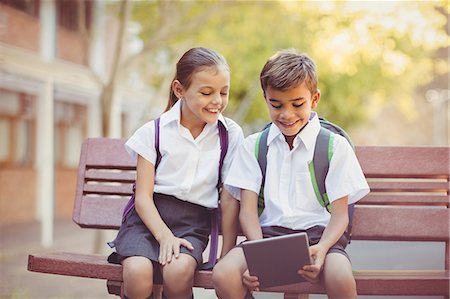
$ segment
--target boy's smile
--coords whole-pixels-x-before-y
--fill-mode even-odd
[[[302,84],[292,87],[286,90],[281,90],[275,89],[269,86],[265,92],[266,102],[268,106],[270,116],[273,123],[278,127],[285,137],[291,148],[293,139],[308,122],[310,117],[311,111],[316,108],[320,98],[320,92],[318,91],[312,95],[304,82]]]

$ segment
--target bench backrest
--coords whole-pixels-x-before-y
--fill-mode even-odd
[[[450,147],[418,147],[356,146],[356,152],[371,189],[371,193],[356,204],[354,215],[353,240],[427,241],[446,242],[447,260],[449,254],[450,190]],[[79,165],[77,186],[73,221],[82,227],[106,229],[118,229],[121,222],[122,211],[131,194],[136,172],[136,161],[130,158],[124,147],[125,139],[97,138],[89,138],[83,143]],[[448,259],[445,266],[448,270]]]

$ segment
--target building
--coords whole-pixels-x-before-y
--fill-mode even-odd
[[[101,93],[109,74],[118,24],[116,16],[105,1],[0,0],[0,223],[13,223],[35,219],[41,220],[44,233],[43,243],[51,243],[53,217],[71,217],[76,181],[76,170],[82,141],[86,138],[101,136]],[[131,87],[124,83],[119,86],[117,106],[113,111],[113,138],[129,135],[127,120],[135,118],[132,111],[139,111],[149,97],[149,90]]]

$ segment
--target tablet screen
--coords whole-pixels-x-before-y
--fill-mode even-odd
[[[296,272],[305,265],[311,263],[309,252],[308,238],[306,233],[297,233],[257,240],[244,242],[242,246],[250,274],[258,277],[261,288],[291,284],[305,281],[305,279]]]

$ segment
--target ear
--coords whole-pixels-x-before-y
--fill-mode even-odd
[[[183,98],[184,93],[184,89],[182,85],[178,80],[174,80],[172,83],[172,89],[176,97],[180,99]]]
[[[320,100],[321,95],[320,90],[317,90],[316,93],[313,94],[312,99],[311,107],[312,109],[316,109],[317,106]]]

